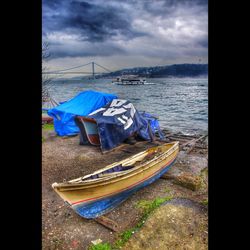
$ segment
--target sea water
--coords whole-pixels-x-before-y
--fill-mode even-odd
[[[121,99],[129,100],[135,107],[138,111],[146,111],[159,117],[160,127],[162,128],[166,128],[174,132],[181,132],[188,134],[205,133],[208,129],[208,78],[148,78],[146,82],[153,83],[148,85],[119,85],[112,83],[112,79],[80,80],[61,80],[53,81],[49,90],[52,97],[58,102],[66,101],[72,98],[80,92],[86,90],[94,90],[109,93],[114,93]]]

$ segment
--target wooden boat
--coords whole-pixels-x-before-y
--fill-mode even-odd
[[[51,117],[46,117],[42,116],[42,124],[52,124],[53,122],[53,118]]]
[[[100,145],[100,141],[98,132],[97,125],[95,120],[91,118],[79,116],[77,116],[78,120],[81,121],[84,128],[85,135],[87,138],[89,143],[93,145],[98,146]]]
[[[108,212],[125,200],[132,194],[138,190],[150,184],[166,173],[173,164],[179,151],[179,142],[173,142],[150,148],[146,150],[119,162],[116,162],[108,166],[93,173],[76,179],[61,183],[53,183],[52,187],[63,200],[81,216],[89,219],[98,217]]]
[[[53,122],[53,118],[48,115],[47,112],[42,112],[42,124],[52,124]]]

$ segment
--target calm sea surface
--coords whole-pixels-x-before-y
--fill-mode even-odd
[[[69,80],[55,81],[50,88],[51,95],[57,102],[67,100],[73,97],[83,90],[94,90],[109,93],[114,93],[121,99],[126,99],[133,103],[136,109],[140,111],[146,111],[159,117],[160,124],[161,128],[167,128],[173,131],[179,131],[189,134],[191,134],[208,131],[208,78],[148,78],[146,82],[155,83],[154,85],[128,86],[117,85],[112,83],[110,79],[86,80]]]

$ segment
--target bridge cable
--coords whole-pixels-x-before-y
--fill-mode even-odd
[[[61,70],[54,71],[48,72],[42,72],[45,73],[56,73],[69,70],[82,67],[86,66],[92,63],[93,62],[89,62],[89,63],[82,65],[81,65],[74,67]]]
[[[113,72],[108,69],[96,63],[95,62],[96,65],[102,68],[111,73]]]

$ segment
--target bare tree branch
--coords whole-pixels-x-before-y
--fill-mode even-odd
[[[49,88],[50,83],[51,85],[52,80],[53,79],[46,74],[42,74],[42,104],[49,101],[50,99]],[[42,45],[42,63],[44,63],[50,56],[49,50],[49,46],[47,42],[43,42]],[[47,68],[43,66],[42,68],[42,72],[44,72],[48,69]]]

